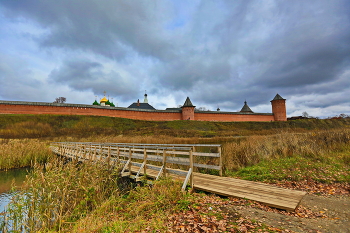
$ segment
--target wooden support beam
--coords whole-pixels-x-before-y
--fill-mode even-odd
[[[166,165],[167,159],[166,154],[166,150],[163,150],[163,175],[166,177],[167,176],[166,171]]]
[[[190,186],[192,190],[193,188],[193,171],[192,173],[194,165],[193,156],[193,152],[191,149],[189,153],[190,159],[190,171],[191,169],[190,178]]]
[[[191,175],[192,175],[192,169],[190,168],[185,179],[182,187],[182,191],[185,191],[186,187]]]
[[[145,165],[144,164],[144,169],[143,173],[146,178],[147,174],[147,172],[146,174],[147,170],[147,151],[145,147],[144,149],[144,158],[143,162]]]
[[[221,146],[218,147],[219,159],[219,164],[220,170],[219,171],[219,175],[222,176],[222,165],[223,167],[222,161],[221,150]]]

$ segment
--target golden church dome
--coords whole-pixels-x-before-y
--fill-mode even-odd
[[[108,101],[108,99],[104,96],[100,101],[100,103],[104,103]]]

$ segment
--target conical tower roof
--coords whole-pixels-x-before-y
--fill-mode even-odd
[[[253,113],[253,112],[247,104],[246,100],[244,103],[244,105],[241,110],[240,112],[249,112]]]
[[[192,103],[190,99],[189,98],[188,96],[183,106],[181,107],[195,107]]]
[[[284,99],[277,93],[273,100],[286,100]]]

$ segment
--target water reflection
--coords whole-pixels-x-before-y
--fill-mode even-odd
[[[26,175],[28,174],[28,169],[13,169],[15,170],[4,171],[0,171],[0,214],[4,211],[7,205],[10,201],[12,197],[12,195],[10,192],[11,188],[13,184],[17,186],[18,186],[22,185]]]

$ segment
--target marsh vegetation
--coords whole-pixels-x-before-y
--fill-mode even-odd
[[[0,226],[4,230],[8,229],[34,231],[87,231],[117,232],[146,230],[151,232],[157,229],[164,231],[171,228],[174,224],[169,222],[169,217],[194,208],[203,198],[203,194],[189,195],[180,191],[180,184],[170,180],[162,180],[151,187],[141,184],[130,183],[118,177],[118,168],[110,170],[102,164],[97,165],[65,163],[52,155],[48,148],[50,141],[130,142],[149,143],[221,143],[224,163],[224,175],[272,183],[287,181],[299,182],[304,180],[325,184],[339,183],[348,186],[350,182],[350,134],[350,119],[324,120],[304,120],[289,122],[238,122],[234,123],[185,121],[165,122],[149,122],[103,117],[65,116],[0,116],[1,127],[0,132],[0,170],[21,167],[34,167],[31,175],[27,177],[24,187],[16,189],[21,192],[9,207],[7,213],[0,216]],[[225,223],[233,229],[238,228],[238,223],[233,220]],[[259,229],[268,229],[267,225]]]

